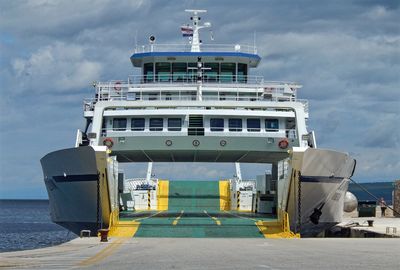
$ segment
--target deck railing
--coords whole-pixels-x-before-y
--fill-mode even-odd
[[[107,82],[96,82],[94,85],[96,89],[96,93],[94,98],[84,100],[84,111],[92,111],[96,102],[101,101],[114,101],[118,100],[129,101],[193,101],[197,100],[212,101],[253,101],[257,102],[266,101],[289,101],[293,102],[298,101],[304,104],[306,112],[308,112],[308,100],[297,100],[297,89],[301,88],[301,85],[292,82],[264,81],[263,77],[259,76],[234,76],[220,75],[204,77],[199,81],[195,78],[190,76],[175,77],[178,75],[167,75],[151,76],[133,75],[128,77],[128,80],[115,80]]]
[[[196,85],[200,82],[204,84],[226,84],[233,85],[231,84],[252,85],[260,85],[264,83],[264,79],[262,76],[238,75],[220,75],[212,73],[204,73],[201,78],[198,78],[196,71],[191,73],[176,73],[172,74],[168,73],[164,74],[161,73],[153,75],[130,75],[126,83],[131,84],[142,84],[146,85],[161,84],[187,84],[191,85],[196,84]]]
[[[240,134],[244,136],[257,137],[264,137],[267,133],[270,138],[287,138],[291,140],[297,139],[297,133],[296,129],[283,129],[285,128],[275,129],[261,128],[255,132],[249,130],[252,128],[242,128],[235,130],[231,128],[226,128],[222,131],[213,131],[209,128],[202,128],[202,136],[205,135],[209,136],[216,135],[216,136],[221,135],[227,136],[230,134]],[[154,131],[150,130],[149,127],[144,128],[140,130],[135,130],[128,126],[124,128],[103,128],[101,133],[103,137],[112,136],[145,136],[151,134],[161,134],[165,135],[167,133],[174,134],[170,136],[180,136],[188,134],[188,127],[183,127],[178,131],[169,131],[165,125],[161,130]]]
[[[200,47],[202,52],[240,52],[244,53],[257,54],[257,49],[255,45],[250,45],[244,44],[246,45],[232,44],[201,44]],[[191,48],[191,44],[159,44],[155,43],[157,44],[137,45],[135,48],[135,53],[159,52],[190,52]]]

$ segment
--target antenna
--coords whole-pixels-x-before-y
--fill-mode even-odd
[[[253,42],[253,48],[255,55],[257,53],[256,44],[256,30],[254,31]]]
[[[206,10],[200,10],[188,9],[184,11],[186,12],[193,13],[192,17],[191,15],[191,19],[193,22],[193,27],[192,25],[193,31],[193,36],[191,44],[191,52],[200,52],[200,45],[201,43],[199,35],[199,30],[203,28],[211,27],[211,23],[206,21],[203,25],[199,25],[199,21],[202,19],[197,15],[200,13],[205,13],[208,11]]]
[[[138,43],[137,42],[138,30],[135,31],[134,41],[135,47],[135,52],[137,49]]]

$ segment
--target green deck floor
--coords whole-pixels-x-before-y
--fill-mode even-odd
[[[195,238],[210,237],[214,238],[221,237],[227,238],[232,237],[238,238],[243,237],[247,238],[258,237],[264,237],[255,224],[257,220],[274,220],[274,218],[248,213],[220,211],[219,181],[169,181],[168,211],[121,212],[120,220],[135,220],[141,223],[134,237],[191,237]]]
[[[207,211],[219,211],[220,207],[219,181],[169,181],[169,195],[168,210],[173,211],[181,211],[181,210],[194,212],[206,210]]]

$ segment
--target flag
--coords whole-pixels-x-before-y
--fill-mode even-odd
[[[193,36],[193,28],[191,26],[183,25],[185,26],[181,26],[181,30],[182,34],[184,37],[188,37]]]

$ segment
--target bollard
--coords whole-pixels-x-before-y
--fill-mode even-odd
[[[374,220],[367,220],[368,224],[369,227],[373,227]]]
[[[101,234],[100,235],[101,239],[99,240],[102,242],[108,242],[108,234],[109,230],[107,229],[101,229],[97,231]]]
[[[86,237],[90,237],[91,233],[91,231],[89,230],[81,230],[80,233],[80,238]]]

